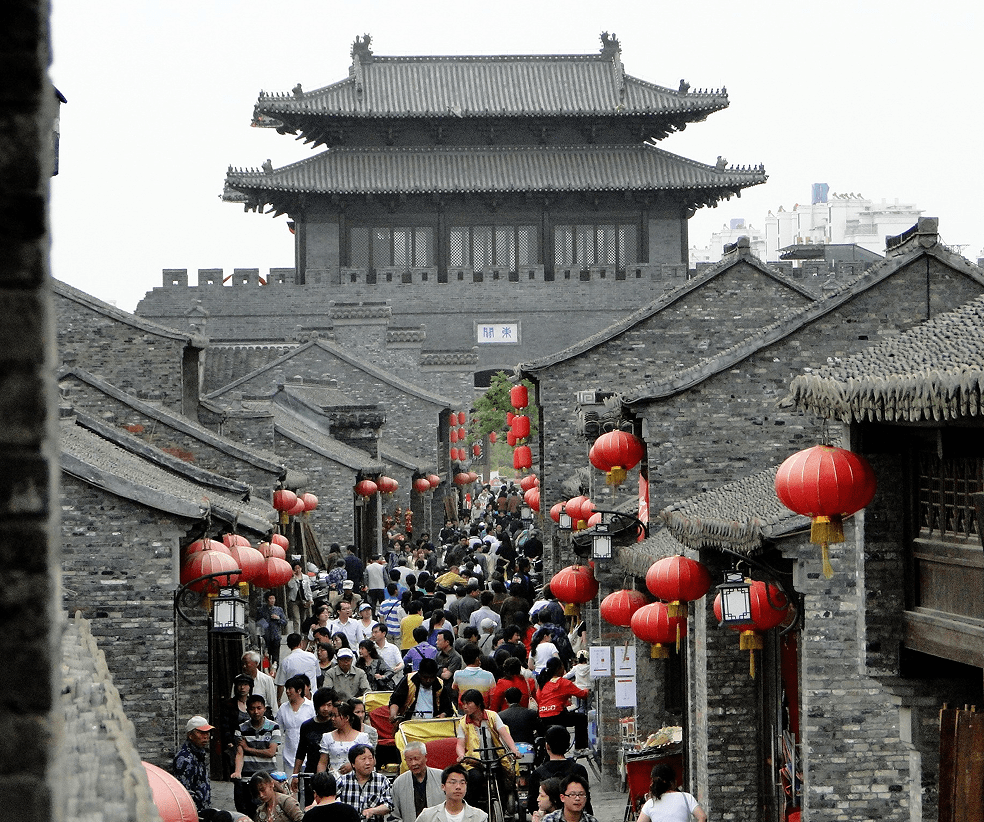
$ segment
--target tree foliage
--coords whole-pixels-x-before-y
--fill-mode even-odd
[[[513,410],[510,399],[510,389],[516,384],[505,372],[501,371],[493,376],[485,393],[474,402],[472,417],[476,420],[470,431],[469,443],[483,439],[490,433],[494,431],[501,440],[505,439],[507,430],[506,415]],[[531,439],[537,430],[538,410],[533,403],[534,391],[532,383],[525,379],[521,383],[527,387],[530,405],[520,413],[526,413],[531,419]]]

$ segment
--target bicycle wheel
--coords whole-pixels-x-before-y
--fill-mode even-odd
[[[503,806],[496,777],[494,772],[488,780],[488,810],[489,822],[506,822]]]

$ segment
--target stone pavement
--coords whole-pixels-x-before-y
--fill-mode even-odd
[[[594,813],[599,822],[620,822],[623,818],[627,794],[619,790],[615,780],[605,777],[599,782],[594,773],[589,772],[591,783],[591,796]],[[212,782],[212,805],[217,808],[234,810],[233,793],[233,786],[231,782]]]

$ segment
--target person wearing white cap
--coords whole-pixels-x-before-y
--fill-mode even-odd
[[[336,655],[336,665],[330,668],[324,676],[324,687],[330,687],[335,689],[341,699],[345,700],[361,697],[370,690],[368,679],[364,671],[353,664],[355,653],[349,648],[341,648]]]
[[[375,619],[372,612],[372,607],[369,602],[364,602],[359,605],[358,614],[359,614],[358,627],[360,640],[372,640],[372,629],[376,623]]]
[[[195,715],[190,718],[185,726],[186,740],[176,753],[173,762],[173,771],[175,776],[188,791],[195,804],[200,818],[212,822],[230,822],[233,818],[229,812],[212,808],[209,769],[206,759],[211,731],[215,729],[202,715]]]

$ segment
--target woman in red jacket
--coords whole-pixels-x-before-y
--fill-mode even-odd
[[[504,695],[509,688],[515,687],[521,691],[520,705],[524,708],[530,707],[529,702],[531,696],[535,698],[537,685],[533,679],[528,679],[521,674],[521,663],[516,657],[511,657],[502,662],[502,677],[490,693],[488,698],[489,706],[492,710],[499,712],[507,707]]]
[[[551,657],[538,677],[539,690],[537,694],[538,710],[543,728],[553,725],[560,725],[574,728],[575,746],[575,756],[590,754],[587,729],[587,714],[567,711],[570,697],[587,698],[588,691],[578,687],[565,677],[566,670],[563,661],[556,657]]]

